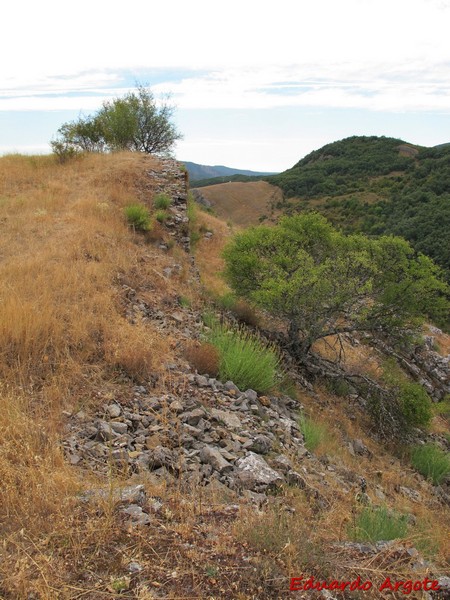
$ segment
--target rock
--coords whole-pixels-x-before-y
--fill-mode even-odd
[[[180,419],[184,422],[190,424],[188,425],[194,426],[198,425],[201,419],[206,416],[206,411],[202,408],[197,408],[189,412],[180,415]]]
[[[204,388],[209,386],[209,379],[206,377],[202,375],[197,375],[195,379],[196,379],[196,382],[199,387],[204,387]]]
[[[293,470],[289,470],[287,474],[286,479],[289,484],[297,487],[301,489],[305,489],[308,487],[306,482],[304,478],[297,472]]]
[[[257,392],[251,389],[249,389],[243,393],[246,399],[252,402],[254,402],[256,401],[258,397]]]
[[[399,486],[397,491],[414,502],[421,502],[421,496],[419,492],[410,488],[403,486]]]
[[[286,473],[291,470],[292,470],[292,463],[290,459],[286,456],[282,454],[280,454],[275,457],[271,462],[272,466],[277,470]]]
[[[362,456],[366,456],[371,457],[372,455],[371,451],[370,451],[364,443],[359,439],[355,439],[357,440],[353,440],[352,444],[353,450],[356,455]]]
[[[127,432],[128,428],[127,424],[122,422],[114,422],[114,421],[110,423],[110,425],[113,431],[121,435]]]
[[[125,514],[130,517],[133,524],[139,526],[146,525],[150,523],[150,518],[148,514],[144,512],[140,506],[135,504],[131,504],[131,505],[121,511],[124,515]]]
[[[231,429],[240,429],[242,426],[241,422],[239,418],[236,414],[230,412],[217,409],[213,408],[211,411],[212,418],[223,423],[227,427]]]
[[[134,574],[136,574],[142,571],[143,570],[143,566],[139,563],[136,561],[132,561],[127,565],[127,569],[129,573]]]
[[[184,322],[185,318],[184,314],[179,311],[175,312],[174,312],[170,315],[175,321],[180,323]]]
[[[249,489],[253,491],[263,491],[270,487],[278,487],[283,483],[283,479],[278,472],[271,468],[261,456],[250,451],[247,456],[239,459],[236,463],[236,473],[239,484],[245,489]]]
[[[125,487],[118,490],[114,490],[114,494],[118,497],[119,501],[123,503],[130,503],[134,504],[143,505],[146,500],[146,494],[144,486],[145,485],[139,484]]]
[[[128,452],[123,448],[120,448],[112,450],[111,457],[113,461],[117,464],[121,464],[125,467],[130,462],[130,458]]]
[[[170,406],[169,406],[172,411],[178,414],[183,412],[184,408],[182,404],[179,400],[175,400],[171,402]]]
[[[122,411],[121,412],[121,407],[117,404],[113,403],[115,404],[108,405],[106,409],[108,413],[111,418],[116,418],[120,416]]]
[[[448,576],[441,576],[437,578],[437,579],[440,589],[436,594],[435,598],[445,599],[449,600],[450,596],[450,577]]]
[[[271,451],[272,444],[271,440],[265,435],[258,435],[248,443],[243,446],[250,450],[259,454],[267,454]]]
[[[239,388],[231,381],[227,381],[224,385],[224,389],[229,392],[234,392],[235,394],[239,394],[240,392]]]
[[[208,464],[221,473],[232,470],[232,466],[222,455],[220,451],[216,448],[209,446],[204,446],[200,452],[200,459],[202,463]]]
[[[174,457],[172,451],[169,449],[160,445],[158,445],[153,449],[149,451],[149,470],[155,470],[159,468],[164,467],[169,469],[173,469],[175,465],[174,462]]]
[[[96,424],[97,431],[96,438],[97,440],[106,441],[110,441],[117,437],[118,434],[113,431],[111,424],[103,420],[99,420]]]

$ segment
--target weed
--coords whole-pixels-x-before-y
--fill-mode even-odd
[[[172,200],[171,199],[167,194],[163,193],[158,193],[155,197],[153,201],[154,208],[157,210],[164,210],[168,209],[171,204]]]
[[[208,339],[218,350],[220,359],[219,366],[219,375],[222,380],[231,380],[240,388],[245,390],[250,388],[262,393],[267,392],[275,387],[277,379],[277,371],[280,360],[275,348],[271,346],[256,336],[242,329],[231,329],[214,320],[210,322],[211,329],[208,335]]]
[[[356,517],[354,524],[349,529],[349,536],[355,541],[367,541],[373,543],[379,541],[386,541],[404,538],[407,534],[407,515],[398,515],[389,511],[386,507],[379,508],[365,507]]]
[[[150,217],[148,209],[144,205],[138,204],[132,204],[125,207],[124,212],[129,224],[139,231],[146,231],[150,229]]]
[[[300,427],[304,437],[305,441],[305,446],[310,452],[314,452],[318,447],[326,438],[328,434],[327,430],[325,426],[319,423],[313,421],[309,418],[303,416],[300,420]]]
[[[179,296],[178,300],[178,304],[182,307],[184,308],[188,308],[191,307],[192,303],[190,299],[186,296]]]
[[[450,454],[432,444],[427,444],[425,445],[414,448],[411,453],[411,461],[414,468],[427,478],[431,480],[434,485],[439,485],[446,476],[450,474]]]
[[[168,213],[164,210],[158,210],[155,214],[155,216],[156,220],[160,223],[164,223],[168,218]]]

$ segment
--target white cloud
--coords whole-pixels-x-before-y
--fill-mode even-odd
[[[450,4],[448,0],[318,0],[279,0],[276,4],[268,0],[230,0],[223,6],[204,0],[172,0],[171,4],[136,0],[126,6],[103,0],[81,0],[69,10],[58,0],[17,0],[4,8],[0,53],[3,58],[0,70],[0,110],[18,110],[95,109],[114,87],[120,85],[122,72],[139,73],[172,68],[207,70],[212,74],[206,77],[191,78],[176,84],[160,84],[157,89],[173,91],[180,106],[188,108],[224,107],[229,108],[266,108],[289,105],[302,106],[311,104],[381,109],[446,110],[449,105],[450,44],[448,34]],[[313,90],[287,96],[282,89],[267,89],[278,81],[311,84]],[[95,97],[78,99],[78,105],[68,94],[92,92]],[[41,94],[60,94],[46,100]]]

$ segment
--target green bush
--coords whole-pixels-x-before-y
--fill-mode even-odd
[[[379,541],[387,541],[395,539],[404,538],[407,534],[407,519],[406,515],[397,515],[389,511],[384,507],[379,508],[365,507],[357,516],[354,523],[349,530],[349,537],[355,541],[365,541],[373,543]]]
[[[124,212],[129,224],[137,230],[142,231],[146,231],[150,229],[150,217],[148,209],[144,205],[138,204],[132,204],[125,207]]]
[[[450,474],[450,455],[438,447],[432,444],[427,444],[413,449],[411,455],[411,461],[414,468],[427,478],[431,480],[434,485],[439,485],[446,476]]]
[[[314,452],[315,450],[320,444],[327,436],[327,431],[324,425],[317,423],[306,417],[302,417],[300,420],[300,427],[305,440],[305,446],[310,452]]]
[[[279,357],[275,349],[257,337],[242,329],[230,329],[214,320],[209,320],[210,330],[208,334],[208,341],[217,348],[219,355],[219,376],[222,381],[231,380],[242,390],[251,389],[264,394],[274,388],[277,382],[277,371],[279,364]]]
[[[431,420],[432,415],[430,398],[424,389],[420,384],[407,382],[400,385],[399,400],[401,410],[406,422],[407,426],[412,427],[427,427]]]
[[[155,196],[153,203],[155,209],[160,210],[167,210],[171,203],[171,199],[167,194],[163,193],[160,193]]]

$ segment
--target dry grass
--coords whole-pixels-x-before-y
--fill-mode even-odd
[[[189,344],[185,351],[186,358],[191,365],[193,367],[201,374],[207,374],[211,377],[217,377],[219,369],[219,354],[216,348],[212,344],[205,342],[193,343]]]
[[[208,291],[215,296],[218,297],[230,292],[230,289],[221,277],[221,273],[224,268],[224,261],[222,257],[222,251],[232,234],[231,229],[222,221],[216,217],[198,209],[197,214],[198,225],[206,230],[213,231],[213,235],[210,239],[202,238],[197,243],[195,252],[196,260],[196,264],[200,272],[202,282]]]
[[[79,378],[83,370],[93,365],[109,363],[129,366],[131,375],[146,376],[161,363],[160,358],[167,353],[167,346],[155,330],[130,327],[118,310],[118,290],[113,284],[135,270],[146,270],[142,265],[146,252],[137,246],[122,216],[122,208],[143,185],[141,159],[133,161],[125,155],[102,157],[93,156],[64,165],[55,165],[50,157],[6,157],[0,161],[1,198],[0,217],[5,229],[0,242],[1,311],[0,316],[0,372],[4,380],[35,388],[50,385],[63,374],[66,385]],[[155,280],[155,275],[149,272],[149,281]]]
[[[341,337],[341,342],[337,336],[330,336],[314,342],[313,350],[325,358],[335,362],[340,361],[343,367],[350,372],[358,374],[366,374],[378,380],[382,376],[383,372],[379,357],[374,350],[362,344],[353,345],[346,339]]]
[[[161,272],[169,260],[126,226],[122,207],[137,199],[150,201],[154,191],[144,170],[158,168],[158,163],[149,157],[126,155],[91,156],[59,166],[51,157],[8,156],[0,159],[0,221],[3,227],[0,242],[0,398],[2,409],[0,413],[0,526],[3,542],[0,552],[0,598],[26,598],[32,590],[39,599],[76,598],[78,593],[69,591],[71,580],[79,569],[93,569],[102,543],[106,552],[120,535],[111,524],[111,511],[93,512],[81,506],[76,495],[81,486],[90,487],[65,463],[59,442],[62,432],[62,411],[91,403],[97,389],[125,376],[136,381],[145,381],[164,372],[164,364],[171,359],[170,338],[162,336],[149,322],[137,321],[132,326],[125,316],[127,303],[123,290],[123,284],[151,293],[154,303],[183,292],[182,278],[168,282]]]
[[[281,213],[274,206],[281,201],[283,197],[281,189],[263,181],[242,183],[238,182],[232,182],[199,188],[201,194],[210,201],[215,212],[222,220],[229,220],[238,226],[246,227],[259,224],[259,217],[264,215],[273,220]]]

